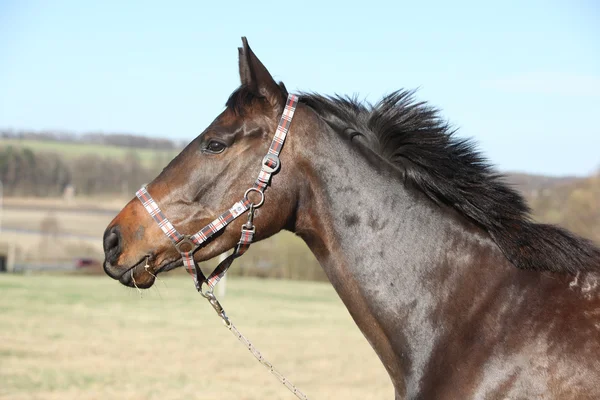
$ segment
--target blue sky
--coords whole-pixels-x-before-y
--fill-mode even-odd
[[[372,102],[398,88],[420,88],[417,97],[436,105],[459,130],[460,135],[474,138],[488,158],[502,169],[559,175],[592,173],[600,168],[600,5],[595,1],[524,1],[485,2],[435,1],[423,2],[373,1],[354,3],[348,1],[210,2],[145,2],[22,1],[0,0],[0,127],[136,133],[192,140],[222,110],[225,99],[238,84],[237,51],[242,34],[249,38],[250,45],[276,78],[284,81],[289,89],[344,94],[359,94]]]

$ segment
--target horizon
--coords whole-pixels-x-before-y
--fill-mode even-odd
[[[282,80],[290,91],[313,91],[325,94],[357,94],[373,103],[385,94],[401,88],[419,88],[415,97],[441,110],[441,115],[458,128],[458,136],[472,138],[479,151],[500,171],[557,176],[589,176],[600,169],[600,127],[590,121],[600,107],[600,47],[599,6],[590,1],[566,4],[558,2],[506,3],[491,6],[472,2],[448,5],[437,0],[435,6],[374,2],[364,9],[342,4],[304,3],[285,16],[291,24],[279,23],[279,5],[266,10],[247,3],[175,6],[163,7],[157,4],[108,2],[85,6],[73,0],[50,4],[32,1],[0,3],[0,53],[5,56],[0,68],[0,127],[16,130],[59,131],[78,133],[123,133],[190,142],[220,113],[229,94],[238,86],[237,53],[243,34],[276,80]],[[292,26],[299,32],[290,38]],[[208,14],[224,18],[204,18]],[[335,14],[335,24],[328,17]]]

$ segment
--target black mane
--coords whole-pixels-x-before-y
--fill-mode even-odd
[[[386,160],[398,167],[404,173],[406,181],[416,187],[436,203],[452,207],[467,218],[487,231],[509,260],[516,266],[523,269],[576,272],[597,269],[600,264],[600,250],[590,241],[579,237],[559,227],[531,222],[529,207],[522,196],[503,182],[502,178],[475,148],[471,141],[457,138],[454,131],[440,115],[439,111],[423,102],[415,102],[412,91],[397,91],[383,98],[379,103],[373,105],[347,97],[327,97],[315,94],[303,94],[299,101],[314,110],[338,132],[354,137],[359,136],[358,143],[363,143]]]

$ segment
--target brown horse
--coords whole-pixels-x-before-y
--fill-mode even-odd
[[[501,179],[467,141],[457,139],[435,109],[413,100],[411,92],[399,91],[372,106],[352,99],[302,94],[280,158],[281,168],[265,193],[264,205],[255,213],[256,241],[286,229],[296,233],[309,245],[355,321],[384,364],[396,390],[396,399],[533,399],[600,399],[600,250],[590,242],[557,227],[532,222],[522,197],[503,183]],[[180,233],[195,233],[241,197],[254,180],[285,106],[287,91],[284,85],[275,81],[244,40],[239,59],[241,86],[228,99],[225,110],[164,169],[146,188]],[[183,265],[179,252],[135,197],[108,226],[104,237],[106,274],[128,286],[151,287],[157,274]],[[201,246],[192,256],[198,261],[206,260],[235,247],[243,221],[237,219]]]

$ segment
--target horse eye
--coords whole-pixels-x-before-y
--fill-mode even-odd
[[[227,146],[221,142],[213,140],[211,140],[206,147],[206,151],[216,154],[223,152]]]

